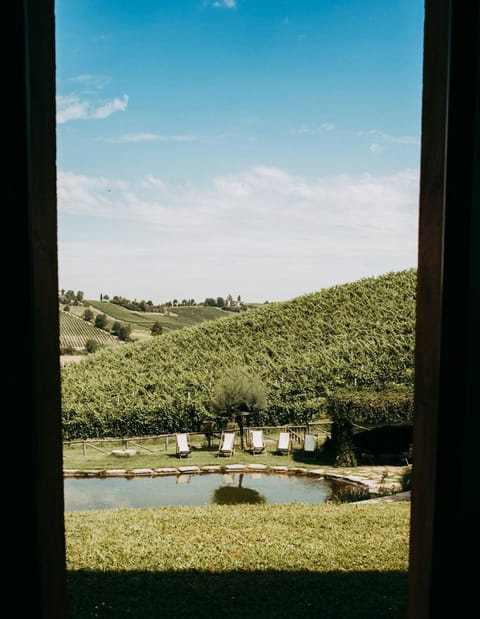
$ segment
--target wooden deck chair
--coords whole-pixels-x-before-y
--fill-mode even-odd
[[[218,454],[216,455],[221,455],[230,457],[234,455],[235,451],[234,440],[235,436],[235,432],[222,432],[220,443],[218,450]]]
[[[291,439],[290,432],[280,432],[277,444],[277,451],[282,454],[290,454],[291,450]]]
[[[317,438],[315,435],[309,434],[305,434],[304,445],[304,454],[307,455],[311,456],[315,456],[317,444]]]
[[[263,430],[250,430],[250,450],[252,455],[264,453],[266,448],[263,434]]]
[[[188,439],[188,435],[185,433],[177,433],[176,436],[176,454],[178,458],[184,457],[188,457],[191,453],[191,446]]]

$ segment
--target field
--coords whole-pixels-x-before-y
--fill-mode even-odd
[[[59,311],[60,327],[60,347],[65,348],[69,347],[75,350],[84,350],[88,340],[94,340],[100,345],[105,347],[116,346],[120,344],[119,340],[107,332],[97,328],[93,325],[82,318],[69,312]]]
[[[131,340],[143,340],[152,338],[151,329],[155,322],[159,322],[163,329],[163,334],[172,332],[204,322],[234,316],[215,307],[194,306],[176,307],[164,314],[135,312],[115,304],[107,302],[89,300],[80,305],[71,305],[68,312],[60,310],[60,348],[64,349],[68,348],[78,351],[84,351],[87,340],[93,340],[101,347],[116,346],[123,343],[117,338],[105,330],[97,328],[90,322],[83,320],[83,314],[87,308],[93,311],[94,317],[98,314],[105,314],[107,318],[107,328],[111,328],[112,324],[117,321],[132,328]],[[72,355],[62,357],[62,367],[67,362],[74,360]],[[81,360],[76,357],[76,361]]]
[[[203,420],[212,418],[212,398],[216,388],[233,369],[260,380],[266,395],[266,406],[258,413],[251,413],[250,425],[271,425],[298,424],[327,416],[326,403],[329,396],[341,389],[385,390],[392,385],[412,386],[414,372],[416,271],[408,270],[330,288],[285,302],[268,304],[218,320],[210,320],[116,348],[100,351],[80,364],[72,364],[62,372],[62,405],[64,438],[137,436],[201,430]],[[185,308],[187,317],[201,308]],[[139,316],[146,321],[151,316]]]
[[[112,320],[131,325],[133,330],[144,331],[149,333],[154,323],[158,321],[162,326],[165,332],[176,330],[203,322],[227,317],[231,315],[216,307],[194,306],[176,307],[165,313],[157,313],[139,312],[131,311],[119,305],[103,301],[87,300],[84,305],[89,305],[92,309],[105,314]]]

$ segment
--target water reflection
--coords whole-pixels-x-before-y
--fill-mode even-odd
[[[227,482],[229,485],[221,486],[215,489],[212,495],[212,503],[222,505],[245,504],[259,504],[266,503],[266,497],[258,491],[248,487],[243,487],[244,474],[240,472],[238,486],[231,485],[233,483],[233,479]],[[251,479],[257,479],[261,476],[257,474],[251,474]]]
[[[184,474],[161,477],[109,478],[68,478],[64,480],[65,511],[75,511],[131,507],[136,508],[168,506],[192,506],[196,505],[252,503],[263,504],[322,503],[331,500],[331,491],[339,484],[331,480],[305,476],[250,472],[220,474]]]

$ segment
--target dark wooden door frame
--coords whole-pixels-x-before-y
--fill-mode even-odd
[[[408,619],[437,618],[439,607],[478,607],[469,580],[468,554],[477,535],[478,493],[473,490],[479,428],[478,404],[474,394],[478,372],[480,298],[479,293],[480,200],[479,181],[479,47],[478,2],[461,0],[425,0],[425,19],[417,318],[414,454],[408,607]],[[23,517],[12,523],[13,533],[26,545],[21,557],[21,576],[11,594],[11,604],[18,606],[18,583],[28,596],[30,617],[63,619],[67,616],[60,407],[60,375],[58,354],[56,202],[55,61],[54,0],[24,0],[3,6],[7,49],[5,64],[14,99],[7,121],[7,184],[13,190],[6,208],[11,210],[13,238],[18,251],[15,274],[29,314],[24,350],[15,363],[21,368],[23,384],[19,399],[26,448],[27,470],[25,476]],[[438,592],[446,577],[450,585]]]

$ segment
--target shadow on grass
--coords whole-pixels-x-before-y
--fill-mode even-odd
[[[303,449],[295,449],[292,454],[292,460],[300,464],[314,464],[320,466],[330,466],[334,464],[334,457],[329,455],[318,452],[312,455],[304,452]]]
[[[406,612],[407,590],[407,572],[331,572],[327,573],[266,571],[206,573],[184,571],[174,572],[106,572],[77,571],[68,573],[69,619],[110,618],[127,618],[154,619],[172,616],[181,618],[224,617],[243,619],[253,614],[264,619],[284,617],[294,618],[317,617],[324,619],[342,619],[349,617],[375,619],[404,619]]]

